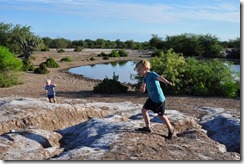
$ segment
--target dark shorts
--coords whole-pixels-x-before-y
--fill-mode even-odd
[[[49,100],[50,98],[54,98],[56,96],[54,95],[48,95]]]
[[[165,114],[165,101],[161,103],[157,103],[153,102],[150,98],[148,98],[143,107],[144,108],[147,110],[149,110],[154,111],[152,112],[159,114],[157,115],[161,116]]]

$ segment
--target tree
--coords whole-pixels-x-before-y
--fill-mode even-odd
[[[28,59],[34,51],[38,50],[38,48],[39,50],[42,44],[43,46],[43,44],[42,40],[38,37],[34,35],[30,34],[25,34],[21,37],[20,38],[20,47],[22,50],[24,54],[25,59]]]
[[[9,50],[15,54],[19,55],[23,55],[27,58],[29,58],[31,54],[32,53],[42,47],[42,40],[37,36],[33,34],[30,30],[30,26],[25,26],[8,24],[0,23],[0,44],[6,47],[10,49]]]
[[[130,49],[134,49],[135,45],[134,41],[132,40],[128,40],[125,42],[126,48]]]
[[[150,46],[154,48],[160,48],[162,46],[163,42],[162,38],[159,38],[156,34],[152,34],[152,37],[149,42]]]

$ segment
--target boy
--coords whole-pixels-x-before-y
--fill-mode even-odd
[[[57,84],[51,84],[51,81],[52,80],[48,79],[46,81],[45,91],[46,91],[50,104],[52,101],[51,102],[52,98],[54,103],[56,102],[55,94],[56,95],[54,87],[55,89],[56,85]]]
[[[159,81],[163,82],[167,85],[168,84],[172,86],[174,85],[169,81],[164,78],[165,77],[160,76],[155,72],[151,72],[150,69],[150,65],[149,61],[145,60],[142,60],[137,63],[135,68],[140,76],[144,77],[144,79],[140,89],[141,92],[145,92],[146,88],[148,92],[149,96],[142,109],[142,113],[146,126],[142,128],[138,128],[137,131],[147,132],[151,132],[151,125],[148,110],[152,110],[153,112],[158,114],[158,115],[165,123],[168,129],[168,139],[171,139],[173,135],[174,131],[173,127],[168,119],[165,114],[165,97],[160,85]]]

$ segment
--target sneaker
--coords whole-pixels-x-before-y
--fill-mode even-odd
[[[151,132],[151,129],[148,127],[142,127],[144,128],[140,128],[136,129],[136,131],[145,132]]]
[[[171,128],[168,132],[168,137],[166,138],[171,139],[172,138],[174,131],[173,127],[172,130]]]

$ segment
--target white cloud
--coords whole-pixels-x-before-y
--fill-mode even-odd
[[[190,20],[202,20],[232,22],[236,23],[240,23],[240,8],[230,3],[216,3],[219,1],[213,1],[213,3],[202,2],[205,4],[198,4],[180,5],[158,4],[154,4],[132,3],[114,2],[110,2],[95,0],[34,0],[14,0],[10,1],[5,1],[2,6],[10,9],[14,7],[15,8],[26,10],[42,10],[52,12],[60,13],[64,13],[76,15],[83,17],[106,19],[129,20],[144,23],[156,23],[160,24],[176,22],[182,22]]]

